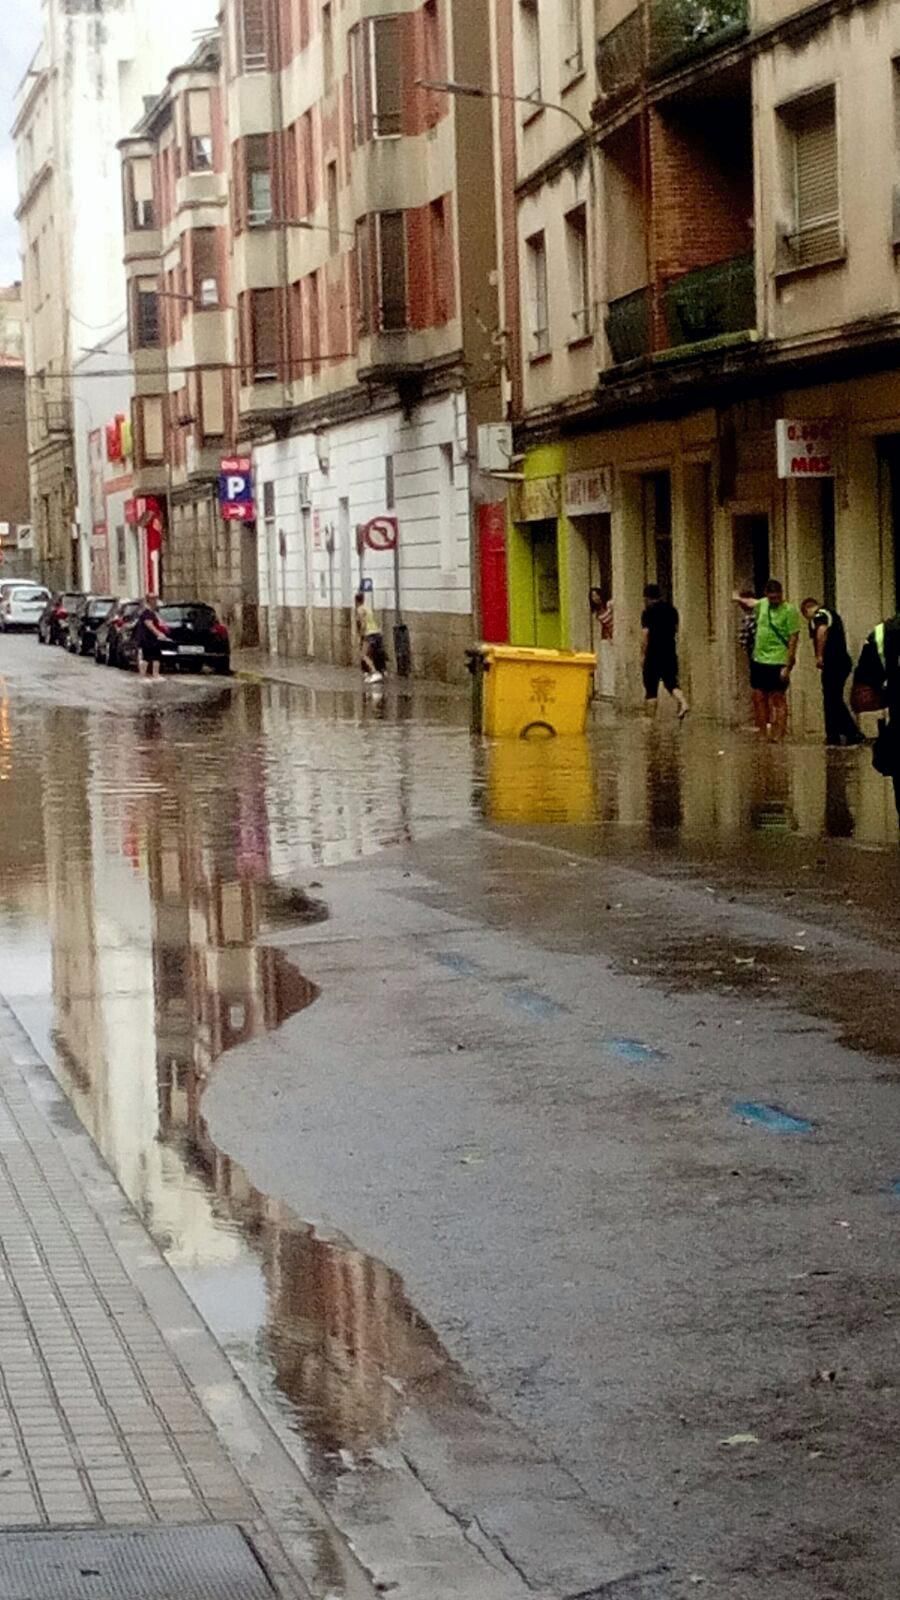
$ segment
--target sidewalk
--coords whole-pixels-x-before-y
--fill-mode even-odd
[[[238,650],[232,654],[232,664],[236,676],[249,680],[285,683],[312,690],[361,692],[363,688],[361,672],[357,667],[345,667],[272,655],[263,650]],[[451,684],[431,679],[400,678],[390,672],[384,681],[383,692],[388,696],[411,697],[415,700],[450,700],[468,702],[472,696],[469,682]]]
[[[375,1593],[345,1551],[307,1486],[236,1379],[227,1361],[154,1247],[10,1011],[0,1002],[0,1593],[45,1594],[40,1582],[20,1588],[22,1561],[29,1568],[47,1546],[77,1573],[85,1541],[59,1540],[13,1539],[10,1530],[137,1530],[126,1542],[137,1553],[143,1536],[167,1531],[160,1546],[150,1539],[153,1570],[187,1552],[188,1566],[174,1568],[179,1596],[223,1592],[233,1600],[276,1594],[287,1600],[310,1596],[293,1563],[319,1563],[310,1552],[328,1547],[333,1573],[343,1569],[341,1593],[362,1599]],[[93,1538],[91,1568],[100,1565],[111,1541]],[[207,1582],[214,1576],[224,1588],[195,1587],[197,1551]],[[59,1576],[47,1593],[81,1595]],[[156,1595],[138,1584],[108,1593]]]

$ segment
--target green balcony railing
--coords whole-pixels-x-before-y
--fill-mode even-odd
[[[693,271],[669,283],[662,296],[671,347],[685,345],[756,329],[755,262],[751,254]]]
[[[650,289],[646,287],[609,302],[606,319],[606,331],[614,363],[619,364],[645,357],[650,353],[651,339],[651,302]]]
[[[649,36],[650,70],[655,73],[672,66],[675,62],[686,61],[740,38],[748,29],[748,0],[649,0],[650,16]]]

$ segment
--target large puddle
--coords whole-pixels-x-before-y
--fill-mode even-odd
[[[146,707],[131,716],[37,706],[0,696],[0,988],[52,1065],[79,1115],[181,1280],[240,1369],[298,1437],[312,1476],[332,1473],[390,1439],[404,1395],[442,1370],[447,1360],[394,1273],[341,1240],[326,1240],[251,1185],[246,1174],[213,1146],[203,1118],[203,1089],[222,1054],[269,1032],[316,1000],[316,989],[264,939],[271,930],[328,914],[317,896],[317,870],[485,818],[497,825],[556,827],[609,848],[614,837],[654,845],[696,840],[738,859],[751,839],[782,833],[886,844],[893,824],[887,797],[849,757],[825,765],[820,752],[751,769],[733,742],[710,774],[666,731],[627,726],[596,742],[560,747],[508,745],[486,753],[468,736],[464,706],[365,707],[356,696],[247,686],[192,705]]]

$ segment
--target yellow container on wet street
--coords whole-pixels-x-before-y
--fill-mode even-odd
[[[585,727],[597,659],[595,654],[512,646],[484,645],[481,651],[483,659],[483,732],[490,737],[532,737],[582,734]]]

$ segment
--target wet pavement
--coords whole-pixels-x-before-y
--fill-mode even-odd
[[[469,735],[464,697],[363,693],[313,674],[310,683],[137,682],[16,639],[0,639],[0,987],[198,1309],[366,1567],[405,1597],[532,1591],[560,1595],[722,1595],[807,1600],[890,1595],[900,1578],[892,1455],[897,1423],[897,910],[900,853],[890,792],[860,753],[759,749],[751,735],[601,717],[590,741],[484,746]],[[484,1571],[467,1590],[442,1518],[478,1552]],[[428,1562],[410,1548],[410,1505],[428,1528]]]

